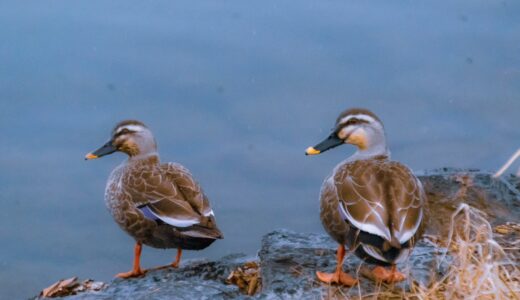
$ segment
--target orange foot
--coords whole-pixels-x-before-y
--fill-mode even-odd
[[[372,275],[374,280],[376,281],[388,283],[394,283],[402,281],[406,279],[406,276],[402,273],[398,271],[397,271],[395,267],[393,267],[389,270],[381,266],[376,266],[372,271]]]
[[[141,277],[145,275],[146,271],[147,270],[136,269],[138,270],[133,270],[128,272],[118,273],[116,276],[116,277],[126,279],[130,278]]]
[[[325,283],[331,284],[334,283],[339,284],[350,287],[358,283],[358,280],[353,278],[353,277],[346,273],[342,272],[328,273],[320,272],[316,272],[316,274],[319,280]]]

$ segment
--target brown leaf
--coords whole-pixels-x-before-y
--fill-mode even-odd
[[[71,277],[71,278],[63,280],[59,280],[59,281],[46,288],[41,292],[41,296],[44,297],[55,297],[68,295],[69,291],[75,287],[79,284],[77,281],[77,277]]]
[[[249,295],[253,295],[258,292],[259,292],[261,287],[260,268],[256,261],[250,261],[252,262],[247,262],[242,266],[238,267],[230,273],[226,281],[228,284],[232,284],[237,285],[241,292]]]
[[[75,295],[82,292],[91,291],[98,291],[105,288],[107,285],[102,282],[96,282],[91,279],[87,279],[80,283],[77,279],[77,277],[71,277],[71,278],[59,281],[44,289],[40,294],[41,297],[60,297],[72,295]]]

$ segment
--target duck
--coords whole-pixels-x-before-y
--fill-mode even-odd
[[[358,148],[355,153],[337,165],[322,184],[320,195],[320,220],[325,230],[338,244],[336,255],[337,264],[334,273],[316,272],[317,279],[323,283],[350,286],[357,284],[358,280],[342,270],[343,262],[347,253],[352,253],[368,264],[375,266],[369,269],[367,277],[377,282],[394,283],[405,280],[407,276],[397,270],[396,264],[406,261],[423,231],[426,196],[422,184],[409,168],[400,162],[391,160],[382,121],[371,111],[361,108],[353,108],[344,111],[337,117],[334,128],[328,137],[316,145],[306,149],[305,155],[317,155],[344,144],[350,144]]]
[[[85,160],[97,159],[116,152],[121,152],[127,155],[128,159],[112,171],[107,181],[104,198],[108,210],[119,227],[135,240],[133,266],[130,271],[117,274],[116,277],[123,278],[139,277],[145,275],[146,271],[140,267],[140,259],[143,245],[164,249],[177,249],[177,254],[173,263],[155,269],[171,267],[175,268],[179,266],[183,250],[203,250],[219,239],[223,239],[223,235],[216,223],[215,215],[206,194],[187,168],[180,164],[171,162],[161,164],[157,150],[157,143],[151,131],[143,122],[136,120],[125,120],[118,123],[112,131],[109,141],[95,151],[90,152],[85,156]]]

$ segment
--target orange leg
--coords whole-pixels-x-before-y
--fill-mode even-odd
[[[180,248],[178,248],[177,251],[176,260],[171,265],[171,267],[176,268],[178,268],[179,265],[181,260],[182,253],[182,249]]]
[[[392,265],[390,270],[388,270],[382,266],[378,266],[373,269],[372,272],[373,279],[376,281],[381,281],[387,283],[394,283],[402,281],[406,279],[406,275],[405,275],[397,270],[395,265]]]
[[[127,278],[138,277],[143,276],[146,272],[146,270],[141,270],[140,265],[140,258],[142,249],[142,245],[139,241],[135,244],[134,251],[134,257],[133,268],[131,271],[117,274],[116,277],[121,278]]]
[[[153,268],[154,270],[158,270],[167,268],[171,267],[176,268],[179,266],[181,259],[182,254],[182,250],[183,249],[179,248],[177,250],[176,260],[173,263],[166,265]]]
[[[358,281],[346,273],[342,272],[342,267],[346,251],[343,245],[339,245],[337,252],[337,262],[336,271],[333,273],[316,272],[318,279],[323,282],[328,284],[335,283],[347,286],[351,286],[356,285]]]

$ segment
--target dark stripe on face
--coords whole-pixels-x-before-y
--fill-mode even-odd
[[[369,124],[370,122],[366,120],[362,119],[354,118],[352,118],[347,121],[348,122],[338,124],[334,130],[334,133],[338,134],[342,129],[348,126],[355,125],[365,124]]]
[[[114,138],[116,138],[125,134],[128,134],[135,133],[135,131],[132,131],[126,128],[123,129],[119,132],[114,135]]]
[[[370,122],[366,120],[362,119],[354,118],[352,118],[347,121],[347,122],[340,124],[341,127],[343,127],[351,125],[365,124],[369,124]]]

